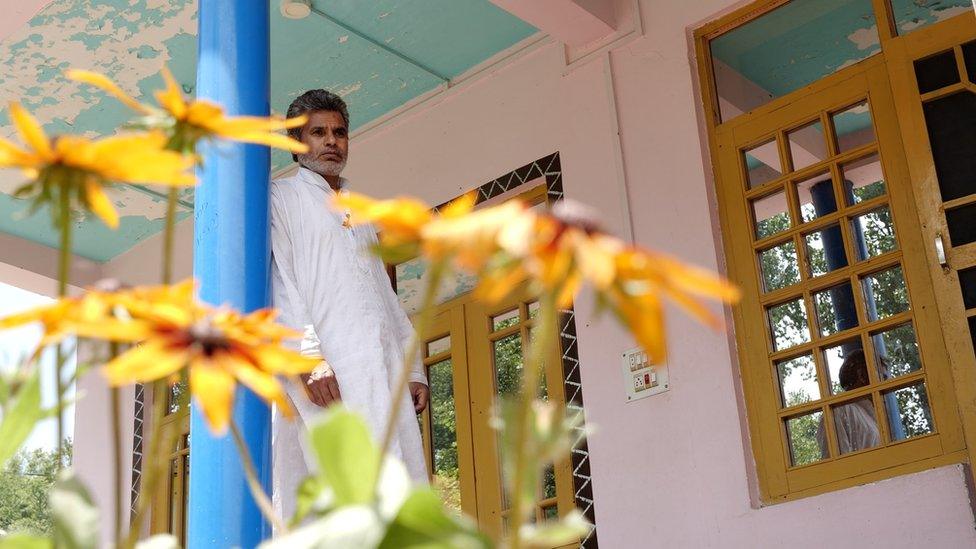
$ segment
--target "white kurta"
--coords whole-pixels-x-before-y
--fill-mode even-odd
[[[295,176],[274,181],[271,186],[272,294],[281,323],[307,334],[301,345],[302,354],[321,354],[334,369],[344,405],[364,416],[377,440],[381,435],[393,401],[392,391],[414,328],[399,304],[382,261],[367,251],[377,241],[375,229],[369,225],[343,227],[343,215],[329,207],[335,193],[321,175],[301,167]],[[305,450],[304,426],[323,410],[310,402],[302,387],[289,383],[289,394],[300,417],[290,422],[275,414],[273,429],[273,498],[280,513],[289,518],[293,512],[296,489],[315,460]],[[426,483],[427,471],[418,424],[410,395],[404,395],[390,451],[404,462],[413,479]],[[411,381],[427,383],[419,358],[411,369]]]

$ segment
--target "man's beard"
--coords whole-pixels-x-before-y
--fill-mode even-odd
[[[345,156],[341,161],[325,160],[307,153],[298,155],[298,164],[323,176],[339,176],[347,164]]]

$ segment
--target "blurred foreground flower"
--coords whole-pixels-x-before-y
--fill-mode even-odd
[[[33,198],[32,212],[44,204],[50,204],[56,227],[75,203],[97,215],[113,229],[118,226],[118,215],[104,191],[106,185],[113,182],[183,186],[194,185],[194,175],[188,171],[192,164],[191,160],[176,152],[164,150],[166,137],[159,132],[126,134],[94,140],[66,135],[49,139],[37,121],[19,103],[10,103],[10,118],[27,148],[23,148],[0,137],[0,167],[19,168],[31,181],[17,189],[14,194],[17,198]]]
[[[40,320],[45,326],[45,343],[50,343],[69,334],[87,338],[139,344],[107,363],[103,371],[112,386],[165,379],[175,383],[181,370],[188,368],[191,394],[196,398],[212,430],[223,434],[230,418],[236,382],[244,384],[265,400],[277,404],[286,415],[292,412],[291,405],[276,375],[295,375],[311,371],[322,359],[305,357],[281,346],[283,339],[302,337],[298,333],[274,323],[275,312],[264,309],[244,315],[228,310],[212,308],[195,302],[193,296],[194,284],[191,280],[173,286],[143,287],[111,293],[93,292],[82,298],[66,298],[52,304],[0,320],[0,329]]]
[[[456,267],[480,276],[477,297],[490,302],[501,300],[521,283],[529,282],[538,293],[546,292],[556,296],[558,306],[569,306],[585,282],[591,284],[601,305],[611,310],[632,333],[654,361],[662,361],[666,356],[663,299],[667,298],[707,325],[717,328],[722,323],[698,298],[710,298],[732,303],[740,297],[737,288],[718,276],[665,255],[631,246],[603,231],[595,217],[585,206],[566,200],[558,202],[549,212],[536,211],[515,200],[472,212],[473,198],[467,198],[435,215],[421,202],[411,199],[375,200],[351,193],[336,199],[336,207],[349,210],[351,224],[374,222],[381,232],[380,250],[410,250],[431,259],[452,259]]]
[[[143,116],[142,122],[149,127],[164,129],[171,135],[169,148],[193,155],[198,140],[208,138],[218,138],[248,143],[260,144],[297,153],[307,152],[307,146],[277,131],[302,126],[306,120],[305,116],[288,119],[273,117],[241,116],[227,117],[220,106],[205,100],[186,101],[178,84],[165,66],[161,72],[167,88],[154,93],[161,109],[138,102],[107,77],[101,74],[83,70],[68,70],[66,76],[70,79],[95,86],[110,94]]]

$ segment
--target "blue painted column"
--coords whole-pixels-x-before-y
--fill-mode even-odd
[[[269,265],[268,192],[271,153],[263,146],[221,143],[204,149],[204,171],[195,198],[194,272],[199,282],[201,299],[212,304],[228,304],[244,312],[267,306]],[[221,103],[229,114],[269,115],[269,5],[267,0],[199,0],[199,58],[197,74],[197,96]],[[271,532],[249,493],[237,450],[230,435],[214,439],[197,409],[192,410],[190,438],[189,508],[187,542],[188,548],[254,547]],[[270,413],[268,407],[247,390],[239,389],[232,418],[240,427],[266,489],[271,485]]]

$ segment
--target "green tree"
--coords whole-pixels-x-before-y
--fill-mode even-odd
[[[9,533],[20,532],[38,535],[51,535],[53,527],[48,500],[48,494],[57,474],[57,452],[39,449],[29,451],[23,450],[10,460],[0,476],[0,529]],[[72,450],[72,443],[66,440],[63,451],[64,466],[70,463]]]

